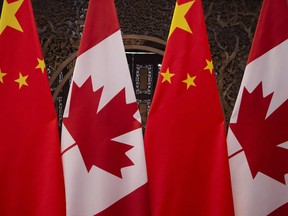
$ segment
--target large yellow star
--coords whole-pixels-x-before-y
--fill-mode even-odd
[[[183,80],[182,82],[186,83],[187,84],[187,88],[188,90],[190,86],[196,86],[196,83],[195,85],[194,81],[196,77],[196,76],[191,77],[187,72],[187,79]]]
[[[168,37],[168,39],[177,27],[181,29],[190,33],[192,33],[192,31],[185,17],[186,14],[194,3],[196,1],[194,0],[193,0],[186,3],[179,5],[178,6],[178,2],[176,2],[176,6],[174,12],[173,18],[171,24],[170,31]]]
[[[19,78],[15,80],[15,82],[19,83],[19,88],[20,90],[23,85],[28,86],[27,82],[26,81],[27,77],[28,79],[28,74],[27,76],[23,76],[20,72],[19,74]]]
[[[163,72],[161,72],[159,73],[163,76],[162,83],[166,81],[170,83],[171,85],[171,76],[172,78],[175,74],[170,73],[170,72],[168,67],[165,73]]]
[[[209,70],[211,75],[212,73],[214,68],[213,65],[212,60],[210,61],[206,59],[206,64],[207,64],[205,68],[203,69],[205,70]]]
[[[44,70],[46,66],[45,67],[45,63],[43,59],[42,60],[38,58],[37,57],[38,64],[35,69],[41,69],[42,73],[44,73]]]
[[[2,13],[0,23],[0,36],[8,25],[9,26],[14,29],[19,30],[17,31],[23,32],[23,30],[18,21],[15,15],[24,1],[25,0],[20,0],[13,2],[9,4],[7,1],[8,0],[4,0],[2,11]]]
[[[7,73],[3,73],[1,70],[1,67],[0,70],[0,82],[3,83],[4,83],[3,78]]]

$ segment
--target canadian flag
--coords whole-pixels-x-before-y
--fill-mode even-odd
[[[147,196],[147,179],[141,123],[123,44],[119,25],[113,0],[90,0],[85,25],[66,106],[63,119],[62,140],[62,155],[66,193],[67,215],[93,215],[102,216],[106,215],[145,216],[149,215],[149,208]]]
[[[228,134],[228,146],[235,214],[239,216],[261,216],[268,215],[272,216],[281,215],[288,215],[288,112],[288,69],[287,64],[288,42],[288,4],[287,0],[264,0],[261,11],[253,43],[236,103],[230,122]]]

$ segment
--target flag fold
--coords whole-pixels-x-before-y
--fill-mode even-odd
[[[231,174],[234,205],[236,215],[242,216],[287,215],[288,195],[287,179],[288,167],[288,129],[287,125],[288,117],[288,72],[287,65],[288,39],[288,2],[285,0],[264,0],[261,10],[257,26],[245,71],[236,102],[230,121],[227,140],[228,146],[230,170]]]
[[[12,1],[4,0],[3,5],[0,23],[0,51],[1,55],[0,62],[0,87],[1,109],[0,132],[0,216],[20,215],[43,216],[61,216],[65,215],[65,201],[64,182],[60,151],[57,119],[46,71],[45,65],[41,49],[32,7],[30,0],[22,0]]]
[[[62,140],[61,144],[67,202],[67,211],[68,215],[127,216],[146,216],[150,214],[148,197],[146,163],[144,153],[143,137],[139,113],[129,71],[116,11],[113,0],[91,0],[89,4],[83,34],[80,45],[68,98],[63,117]]]
[[[199,215],[215,216],[233,215],[233,205],[228,163],[225,130],[225,123],[217,87],[208,41],[201,0],[183,1],[177,0],[163,61],[150,111],[148,117],[145,135],[145,149],[147,161],[148,178],[152,212],[152,216]]]

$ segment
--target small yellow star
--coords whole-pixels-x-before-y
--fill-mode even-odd
[[[3,73],[1,70],[1,67],[0,70],[0,82],[3,83],[4,83],[3,78],[6,74],[7,76],[7,73]]]
[[[42,60],[38,58],[37,57],[38,64],[35,69],[39,69],[37,68],[41,69],[42,73],[44,73],[44,70],[46,66],[45,67],[45,63],[44,60]]]
[[[210,61],[206,59],[207,66],[203,69],[205,70],[209,70],[212,75],[212,73],[214,68],[213,65],[212,60]]]
[[[12,2],[13,3],[8,3],[7,0],[4,0],[2,11],[2,13],[0,23],[0,36],[8,25],[9,26],[12,28],[21,32],[23,32],[23,30],[18,21],[15,15],[24,1],[25,0],[20,0]]]
[[[170,73],[169,69],[168,67],[165,73],[163,72],[161,72],[159,73],[163,76],[162,83],[166,81],[170,83],[171,85],[171,79],[175,74]]]
[[[28,79],[28,74],[27,76],[23,76],[20,72],[19,74],[19,78],[15,80],[15,82],[19,83],[19,88],[20,90],[23,85],[28,86],[27,82],[26,81],[27,77]]]
[[[172,20],[170,29],[168,37],[168,39],[177,27],[181,29],[190,33],[192,33],[192,31],[185,17],[186,14],[194,3],[196,1],[194,0],[193,0],[186,3],[180,5],[179,6],[177,1],[176,4],[173,17]]]
[[[187,79],[183,80],[182,82],[186,83],[187,84],[187,88],[188,90],[190,86],[196,86],[196,83],[195,85],[194,81],[196,77],[197,76],[190,77],[190,76],[187,72]]]

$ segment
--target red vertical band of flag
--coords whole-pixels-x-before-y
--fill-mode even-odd
[[[255,34],[248,61],[238,95],[230,121],[227,141],[228,145],[229,160],[232,183],[235,214],[240,216],[287,215],[288,197],[287,177],[288,169],[288,129],[287,125],[288,119],[288,72],[287,63],[288,41],[288,4],[287,0],[264,0],[261,10]]]
[[[148,197],[147,176],[144,152],[143,137],[139,113],[129,71],[116,11],[113,0],[91,0],[89,4],[82,37],[68,98],[63,118],[62,141],[62,147],[67,206],[67,214],[71,215],[124,216],[149,216],[150,212]]]
[[[268,4],[268,3],[263,4],[261,11],[261,22],[258,23],[256,31],[251,49],[248,61],[248,63],[259,57],[261,55],[278,45],[287,39],[288,32],[287,23],[287,10],[288,4],[287,0],[281,0],[280,2],[276,1],[273,3]],[[262,42],[265,41],[265,43]]]
[[[39,216],[65,215],[65,198],[63,176],[56,113],[54,108],[45,66],[30,0],[26,0],[10,1],[4,0],[0,24],[0,50],[1,54],[0,63],[0,98],[1,102],[0,141],[0,216],[23,215]]]
[[[214,216],[233,215],[233,206],[226,143],[224,118],[217,87],[207,36],[201,0],[183,1],[177,0],[175,9],[162,65],[156,89],[148,119],[145,135],[145,149],[147,161],[148,178],[152,212],[152,216],[199,215]]]
[[[119,25],[116,12],[115,10],[110,10],[114,8],[114,2],[109,0],[110,1],[107,1],[103,4],[98,4],[98,2],[94,0],[93,0],[89,2],[90,8],[93,8],[93,10],[91,9],[87,11],[87,16],[85,17],[94,17],[91,19],[86,19],[85,24],[85,28],[89,30],[90,31],[84,31],[83,34],[83,38],[89,38],[89,40],[81,40],[81,43],[79,49],[78,55],[82,55],[81,54],[97,44],[109,36],[113,33],[119,30]],[[100,19],[93,19],[98,16],[102,18]]]

